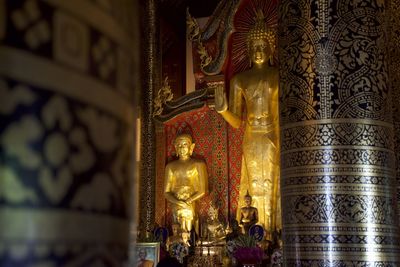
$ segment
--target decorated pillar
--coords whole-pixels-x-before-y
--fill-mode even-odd
[[[127,262],[132,176],[131,159],[133,148],[134,108],[137,88],[132,79],[137,71],[138,31],[136,8],[134,1],[86,1],[26,0],[10,1],[0,0],[0,245],[0,261],[2,266],[120,266]]]
[[[397,186],[397,192],[398,208],[400,208],[400,105],[399,107],[400,99],[400,0],[391,0],[387,1],[388,5],[387,9],[388,9],[387,23],[388,29],[388,47],[389,69],[389,81],[391,86],[392,94],[393,111],[394,135],[396,158],[397,166],[396,170]]]
[[[395,172],[395,160],[391,103],[386,51],[386,9],[384,1],[327,1],[282,0],[280,4],[279,17],[281,84],[282,161],[281,174],[284,256],[285,266],[398,266],[400,262]]]
[[[153,117],[154,110],[153,105],[153,101],[157,92],[161,87],[161,50],[158,0],[144,0],[139,2],[141,3],[141,33],[142,69],[141,84],[142,88],[141,125],[141,157],[140,190],[139,225],[139,231],[143,238],[153,230],[155,218],[155,193],[156,165],[155,154],[156,150],[155,131],[155,123]]]

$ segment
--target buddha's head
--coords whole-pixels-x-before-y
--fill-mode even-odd
[[[244,197],[244,202],[246,206],[246,207],[250,207],[252,202],[252,198],[248,191],[247,192],[247,193]]]
[[[210,220],[216,220],[218,217],[218,208],[217,208],[212,205],[211,205],[208,211],[208,216]]]
[[[193,143],[191,135],[187,134],[181,134],[177,136],[174,142],[175,150],[177,154],[180,159],[185,159],[189,158],[192,154],[194,149],[195,144]]]
[[[272,61],[274,52],[275,51],[276,33],[275,29],[271,28],[265,26],[264,16],[261,10],[257,10],[256,22],[250,30],[248,34],[248,50],[251,62],[255,64],[263,64],[268,60]]]
[[[177,236],[179,234],[180,224],[174,223],[172,225],[172,230],[173,236]]]

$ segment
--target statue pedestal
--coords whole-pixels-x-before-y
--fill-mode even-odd
[[[261,266],[261,263],[253,261],[249,261],[245,262],[239,262],[239,266],[244,267],[257,267]]]
[[[244,259],[240,260],[236,260],[238,261],[238,265],[236,266],[245,267],[257,267],[261,266],[261,261],[254,259]]]
[[[224,252],[225,246],[223,245],[208,246],[200,245],[202,246],[197,246],[195,249],[195,255],[191,256],[188,261],[188,266],[200,266],[204,267],[209,266],[222,266]]]

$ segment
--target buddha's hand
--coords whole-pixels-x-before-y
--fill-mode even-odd
[[[178,201],[176,204],[181,208],[186,209],[190,209],[191,207],[187,202],[183,201]]]
[[[223,86],[217,86],[215,89],[215,110],[220,113],[225,111],[228,109],[227,100],[224,90]]]

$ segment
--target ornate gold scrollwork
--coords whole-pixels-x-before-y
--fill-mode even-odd
[[[197,52],[199,53],[201,61],[200,66],[203,71],[203,68],[210,64],[212,60],[212,58],[208,53],[208,52],[205,47],[200,40],[198,43],[198,47]]]
[[[153,117],[161,115],[163,111],[163,105],[173,99],[173,94],[169,85],[168,80],[168,76],[166,76],[164,80],[163,85],[158,91],[156,98],[155,98],[153,103],[154,107]]]
[[[200,64],[201,69],[203,72],[203,68],[210,64],[212,60],[212,58],[208,53],[207,49],[206,48],[201,41],[200,35],[201,31],[200,28],[197,22],[190,14],[188,8],[187,10],[187,17],[186,22],[187,26],[188,38],[191,41],[196,43],[198,48],[197,51],[200,56],[201,63]]]
[[[186,13],[187,17],[186,18],[186,22],[188,35],[188,39],[191,41],[198,41],[200,38],[200,28],[197,21],[190,15],[188,8],[187,7]]]

